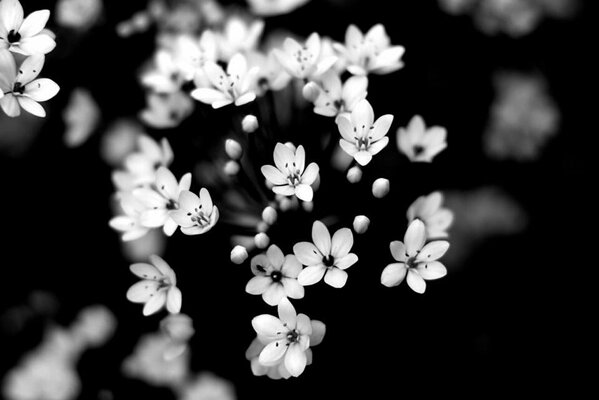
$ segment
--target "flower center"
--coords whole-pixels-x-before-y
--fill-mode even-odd
[[[409,268],[415,268],[417,266],[416,257],[415,255],[414,257],[410,257],[406,262],[406,266]]]
[[[334,266],[335,260],[335,259],[332,255],[328,255],[328,256],[323,257],[322,262],[323,260],[323,264],[327,267],[331,267]]]
[[[7,37],[7,41],[10,43],[16,43],[20,41],[21,37],[20,33],[19,32],[15,32],[15,30],[11,30],[8,34]]]
[[[416,145],[414,146],[413,147],[413,151],[415,156],[417,156],[421,155],[424,151],[424,147],[421,145]]]
[[[194,208],[195,214],[193,214],[190,212],[187,213],[193,223],[202,227],[203,227],[210,224],[210,219],[201,209],[201,205],[200,208]]]
[[[172,286],[170,281],[167,277],[163,277],[159,282],[159,285],[157,289],[159,291],[163,289],[167,289],[171,287]]]
[[[290,330],[287,334],[287,339],[288,343],[294,343],[298,341],[300,336],[296,329],[292,329],[294,330]]]
[[[300,70],[303,72],[307,69],[312,61],[313,57],[313,55],[304,47],[303,49],[299,50],[295,53],[293,55],[297,62],[300,66]]]
[[[20,82],[15,82],[12,92],[14,93],[23,94],[25,89],[25,86]]]
[[[294,161],[292,164],[292,168],[289,167],[288,163],[285,164],[286,169],[287,167],[288,173],[287,180],[289,185],[293,187],[298,186],[301,182],[301,175],[300,170],[296,168],[296,165]]]
[[[279,271],[273,271],[270,275],[271,279],[275,282],[280,282],[283,276],[281,272]]]

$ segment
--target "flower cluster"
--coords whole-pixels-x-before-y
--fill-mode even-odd
[[[38,117],[46,117],[46,111],[39,103],[49,100],[59,92],[59,86],[49,78],[38,78],[44,65],[45,55],[53,50],[56,45],[53,33],[45,28],[50,15],[50,10],[41,10],[33,12],[26,17],[19,0],[1,0],[0,5],[0,108],[10,117],[16,117],[20,115],[22,109]]]

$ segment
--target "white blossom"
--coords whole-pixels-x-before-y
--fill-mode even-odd
[[[355,107],[360,101],[365,99],[367,95],[368,79],[364,76],[352,76],[343,83],[337,73],[331,69],[323,75],[320,81],[320,90],[318,95],[314,102],[314,112],[321,115],[332,117],[342,113],[351,113]]]
[[[36,55],[28,57],[24,60],[18,69],[18,74],[14,58],[8,51],[0,49],[0,90],[4,96],[0,98],[0,106],[5,113],[10,117],[16,117],[20,115],[20,107],[37,117],[45,117],[46,113],[44,109],[39,103],[49,100],[57,94],[59,90],[59,86],[53,81],[47,78],[37,78],[43,67],[45,59],[44,55]],[[0,6],[5,2],[3,1]]]
[[[147,93],[146,98],[146,108],[139,113],[139,118],[147,125],[158,129],[162,129],[174,127],[178,125],[194,111],[194,101],[185,93],[181,91],[175,91],[168,93]]]
[[[303,146],[299,146],[294,151],[288,146],[278,142],[274,150],[273,155],[275,166],[269,165],[265,165],[261,167],[261,172],[269,182],[273,184],[272,190],[277,194],[288,196],[297,196],[300,200],[308,202],[313,200],[313,189],[311,186],[317,179],[319,168],[317,164],[312,162],[305,168],[305,152]]]
[[[181,35],[176,38],[173,44],[172,53],[173,53],[172,60],[182,78],[186,81],[204,82],[208,82],[203,67],[207,61],[216,62],[218,58],[218,48],[215,34],[210,30],[205,30],[199,38],[189,35]]]
[[[302,265],[293,254],[285,256],[278,246],[272,244],[268,249],[266,253],[259,254],[253,257],[251,261],[251,269],[255,276],[250,280],[246,286],[246,292],[253,295],[262,295],[263,300],[268,304],[272,306],[278,305],[282,299],[289,297],[296,299],[303,298],[304,294],[304,288],[297,282],[297,277],[302,269]]]
[[[325,283],[336,288],[340,288],[344,286],[348,276],[345,270],[358,261],[358,256],[350,251],[353,245],[353,236],[350,229],[346,228],[342,228],[336,231],[332,238],[326,226],[321,221],[314,221],[312,229],[312,238],[313,242],[301,242],[294,245],[293,249],[294,253],[300,262],[307,266],[300,273],[298,277],[298,282],[303,286],[315,284],[324,278]]]
[[[417,293],[424,293],[426,286],[425,280],[431,280],[438,279],[446,275],[447,271],[444,265],[437,260],[443,256],[449,247],[449,242],[439,240],[430,242],[426,244],[426,230],[423,222],[417,219],[410,223],[404,237],[404,242],[398,241],[394,241],[390,243],[390,248],[393,258],[398,262],[387,265],[383,271],[381,277],[381,283],[388,287],[397,286],[406,278],[409,287]]]
[[[374,122],[374,111],[368,100],[364,99],[357,103],[349,116],[342,114],[336,118],[337,125],[342,137],[339,141],[340,147],[348,154],[353,157],[361,166],[365,166],[371,161],[373,156],[380,152],[388,144],[389,139],[386,135],[390,127],[393,120],[393,115],[387,114],[380,117]]]
[[[264,27],[264,21],[260,20],[255,20],[250,23],[237,16],[233,16],[225,22],[223,31],[216,34],[216,41],[220,59],[228,62],[238,53],[246,54],[256,48]]]
[[[444,238],[448,236],[447,231],[451,225],[454,219],[453,212],[446,208],[442,207],[443,200],[443,196],[441,192],[437,191],[428,195],[418,197],[410,206],[407,211],[407,218],[409,223],[418,218],[425,224],[427,238]]]
[[[160,257],[152,254],[149,258],[151,263],[135,263],[130,266],[131,272],[143,279],[130,287],[127,293],[127,299],[136,303],[144,303],[143,314],[147,316],[157,312],[165,306],[169,313],[179,313],[181,308],[182,298],[181,291],[176,285],[177,282],[175,273],[169,265]]]
[[[138,239],[147,234],[150,228],[141,224],[141,214],[146,210],[146,206],[130,192],[122,192],[117,195],[120,199],[119,203],[124,214],[113,217],[109,222],[110,227],[122,233],[122,241],[132,241]]]
[[[55,9],[55,17],[58,24],[65,27],[81,30],[86,30],[92,27],[97,22],[101,15],[103,10],[103,5],[102,0],[59,0]]]
[[[56,45],[54,40],[44,29],[50,15],[50,10],[41,10],[33,12],[25,18],[23,8],[18,0],[2,0],[0,3],[0,50],[7,49],[16,53],[27,55],[41,55],[46,54],[53,50]]]
[[[406,128],[399,128],[397,132],[397,142],[399,150],[409,158],[413,162],[431,162],[435,156],[447,147],[446,139],[447,133],[445,128],[438,126],[434,126],[427,129],[423,119],[419,115],[415,115],[410,121]]]
[[[213,203],[210,195],[207,189],[202,188],[199,193],[199,197],[190,191],[185,190],[181,191],[178,199],[179,209],[168,211],[171,218],[181,227],[181,231],[187,235],[193,235],[202,234],[210,230],[216,223],[219,217],[219,210]]]
[[[273,53],[276,58],[291,76],[299,79],[314,78],[329,70],[337,60],[337,56],[328,56],[324,58],[321,57],[321,41],[320,36],[316,33],[312,33],[306,40],[303,45],[292,38],[287,37],[283,43],[283,49],[274,49]]]
[[[85,143],[94,131],[99,123],[101,118],[100,109],[88,90],[81,88],[77,88],[70,94],[69,102],[63,113],[63,117],[66,127],[63,140],[68,147],[77,147]]]

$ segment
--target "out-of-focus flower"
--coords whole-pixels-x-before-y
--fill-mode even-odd
[[[143,280],[131,286],[127,293],[127,299],[136,303],[145,303],[143,310],[143,314],[147,316],[156,312],[165,306],[169,313],[176,313],[180,312],[182,300],[181,290],[176,287],[176,277],[175,273],[169,265],[160,257],[156,255],[152,255],[149,257],[152,264],[142,263],[131,264],[130,271]]]
[[[37,55],[31,56],[25,59],[18,69],[18,74],[14,58],[8,51],[0,49],[0,90],[5,94],[0,99],[0,105],[3,111],[10,117],[16,117],[20,115],[20,107],[37,117],[45,117],[46,113],[44,109],[39,103],[49,100],[57,94],[59,90],[59,86],[53,81],[47,78],[40,78],[36,79],[44,65],[45,57],[42,55]],[[4,4],[4,0],[0,6]]]
[[[435,156],[447,147],[446,139],[447,133],[445,128],[437,126],[426,128],[424,121],[419,115],[415,115],[410,121],[406,128],[399,128],[397,132],[397,142],[399,150],[409,158],[413,162],[431,162]]]
[[[416,219],[423,221],[426,229],[426,235],[428,239],[443,238],[448,236],[447,231],[451,225],[454,217],[452,211],[446,208],[442,207],[443,200],[443,196],[441,192],[436,191],[426,196],[420,196],[411,204],[407,211],[407,218],[409,223]]]
[[[217,46],[219,53],[219,59],[229,62],[235,54],[239,53],[246,54],[256,48],[264,27],[264,21],[260,20],[255,20],[250,23],[237,16],[233,16],[226,21],[222,32],[217,33],[216,38]]]
[[[103,5],[102,0],[59,0],[55,9],[55,18],[58,25],[83,31],[91,28],[99,19],[103,11]]]
[[[295,151],[288,146],[281,143],[277,143],[274,150],[273,155],[275,166],[269,165],[265,165],[261,167],[261,171],[267,180],[274,185],[272,189],[275,193],[286,196],[296,196],[303,201],[312,201],[313,195],[313,188],[310,186],[315,182],[318,175],[319,169],[318,165],[312,162],[305,168],[305,152],[303,146],[299,145]]]
[[[66,130],[64,136],[64,142],[69,147],[77,147],[81,145],[86,141],[96,128],[100,121],[101,115],[100,109],[88,90],[81,88],[76,88],[71,94],[67,107],[63,113],[63,119],[66,126]]]
[[[214,108],[221,108],[234,102],[237,107],[251,102],[256,98],[256,94],[253,89],[258,71],[257,67],[248,69],[246,58],[242,54],[238,53],[231,58],[228,64],[226,73],[218,64],[209,61],[205,63],[204,70],[213,88],[205,87],[200,87],[195,89],[191,92],[191,96],[202,103],[209,104]]]
[[[86,346],[95,347],[101,346],[109,340],[115,332],[117,323],[116,318],[112,312],[106,307],[102,305],[95,305],[86,307],[80,311],[76,319],[70,328],[72,334],[80,338]]]
[[[339,141],[339,144],[344,151],[351,156],[362,166],[366,165],[371,161],[373,156],[380,152],[388,143],[389,139],[386,135],[390,127],[393,120],[393,115],[387,114],[380,117],[374,122],[374,112],[368,100],[364,99],[356,104],[350,116],[343,114],[339,115],[336,120],[337,125],[342,137]]]
[[[355,25],[350,25],[347,29],[345,37],[345,45],[335,44],[335,48],[347,62],[347,70],[354,75],[366,75],[370,73],[379,74],[385,74],[393,72],[403,67],[404,63],[400,60],[406,49],[402,46],[391,46],[390,40],[383,25],[378,24],[370,28],[365,36]]]
[[[236,399],[234,387],[232,383],[224,379],[207,372],[203,372],[196,377],[187,381],[181,389],[180,388],[178,399],[181,400],[234,400]]]
[[[205,30],[198,39],[190,35],[181,35],[175,39],[172,50],[173,54],[173,62],[179,72],[184,80],[189,81],[193,80],[199,82],[206,81],[205,73],[202,68],[207,61],[216,62],[218,49],[215,34],[210,30]]]
[[[195,331],[192,319],[186,314],[179,313],[177,314],[170,314],[160,322],[160,329],[164,332],[172,339],[179,342],[186,342],[194,335]]]
[[[391,242],[390,247],[391,253],[394,259],[399,262],[387,265],[383,271],[381,277],[381,283],[388,287],[397,286],[407,277],[408,286],[417,293],[424,293],[426,286],[425,280],[429,280],[438,279],[446,275],[447,271],[444,265],[437,260],[443,256],[449,247],[448,241],[433,241],[425,245],[426,241],[426,230],[423,222],[417,219],[411,222],[405,234],[404,242],[398,241]]]
[[[256,79],[257,85],[257,94],[259,95],[263,94],[266,90],[278,91],[283,89],[288,85],[292,78],[292,77],[283,67],[276,58],[273,51],[271,51],[267,54],[256,51],[248,53],[248,64],[253,67],[258,67],[258,71]]]
[[[279,318],[266,314],[255,317],[252,321],[252,325],[257,334],[260,341],[266,345],[261,351],[258,357],[258,362],[267,367],[283,362],[286,369],[291,376],[297,377],[303,372],[307,364],[306,350],[312,345],[318,344],[318,339],[311,343],[311,336],[314,330],[318,330],[318,336],[324,337],[325,326],[319,321],[312,321],[304,314],[297,314],[292,304],[287,299],[283,299],[278,306]]]
[[[354,76],[349,78],[342,84],[339,76],[334,70],[330,70],[322,76],[320,83],[320,90],[318,95],[314,102],[314,112],[321,115],[331,117],[336,116],[341,113],[351,113],[355,107],[360,101],[365,99],[367,95],[368,79],[364,76]]]
[[[497,95],[491,107],[491,113],[488,125],[483,137],[484,150],[487,155],[496,159],[514,159],[520,161],[534,160],[538,157],[549,139],[556,135],[559,127],[560,113],[554,101],[548,94],[545,82],[539,77],[532,75],[504,72],[496,75],[495,84]]]
[[[273,16],[285,14],[289,13],[309,2],[311,0],[248,0],[251,12],[257,15],[264,16]]]
[[[120,199],[119,203],[124,215],[118,215],[112,218],[109,222],[110,227],[122,233],[122,241],[132,241],[140,238],[148,232],[150,228],[142,225],[141,220],[141,215],[146,209],[145,205],[130,192],[124,192],[119,194]]]
[[[193,193],[185,190],[180,193],[178,201],[179,205],[179,209],[170,211],[169,214],[174,221],[181,227],[181,231],[187,235],[193,235],[202,234],[210,230],[216,223],[219,217],[219,210],[213,203],[210,195],[207,189],[202,188],[199,193],[199,197]]]
[[[146,124],[152,127],[160,129],[171,128],[178,125],[194,111],[194,102],[188,95],[180,91],[174,91],[176,92],[159,94],[153,93],[149,93],[146,97],[147,106],[139,114],[140,119]]]
[[[33,12],[24,19],[24,12],[19,0],[2,0],[0,3],[0,50],[5,49],[18,53],[26,55],[41,55],[46,54],[53,50],[56,45],[54,40],[44,29],[50,15],[50,10],[41,10]]]
[[[105,162],[112,166],[122,165],[127,155],[131,153],[135,150],[138,137],[143,134],[143,130],[140,124],[133,120],[127,119],[119,119],[110,124],[102,136],[101,141],[101,155]]]
[[[342,228],[336,231],[332,238],[326,226],[321,221],[314,221],[312,229],[312,238],[313,242],[301,242],[294,245],[293,249],[294,253],[300,262],[307,266],[300,273],[298,277],[298,282],[303,286],[315,284],[324,278],[325,283],[336,288],[340,288],[344,286],[347,280],[348,276],[345,270],[354,264],[358,261],[358,256],[350,251],[353,245],[353,236],[350,229],[346,228]]]
[[[288,36],[283,43],[283,49],[274,49],[273,53],[276,58],[291,76],[300,79],[314,79],[329,70],[337,60],[337,56],[321,57],[321,41],[320,36],[316,33],[312,33],[306,40],[303,45]]]
[[[290,298],[298,299],[304,297],[304,288],[297,282],[297,277],[302,269],[302,265],[294,255],[284,255],[278,246],[272,244],[264,255],[264,253],[254,256],[251,261],[251,269],[255,276],[250,280],[246,286],[246,292],[253,295],[262,295],[263,300],[268,304],[272,306],[278,305],[282,299],[289,297]]]
[[[178,91],[184,81],[179,67],[176,63],[171,52],[164,49],[160,49],[155,53],[153,67],[142,74],[140,80],[142,84],[157,93],[170,93]]]

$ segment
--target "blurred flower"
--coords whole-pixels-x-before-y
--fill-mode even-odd
[[[342,137],[339,141],[339,144],[344,151],[351,156],[362,166],[366,165],[371,161],[372,157],[381,151],[388,143],[389,139],[386,135],[390,127],[393,120],[393,115],[387,114],[380,117],[374,122],[374,112],[368,100],[365,99],[358,102],[349,116],[342,114],[337,117],[336,122]]]
[[[347,29],[345,37],[345,45],[339,44],[334,44],[335,48],[347,62],[347,70],[354,75],[366,75],[370,73],[379,74],[387,74],[395,71],[403,67],[404,63],[400,60],[406,49],[402,46],[391,46],[389,38],[382,23],[371,27],[365,36],[355,25],[350,25]]]
[[[448,241],[433,241],[425,245],[426,239],[426,230],[423,222],[417,219],[411,222],[405,234],[404,242],[398,241],[391,242],[390,247],[391,253],[393,257],[397,262],[386,266],[381,275],[381,283],[388,287],[397,286],[407,277],[408,286],[417,293],[424,293],[426,286],[425,280],[429,280],[438,279],[446,275],[447,271],[444,265],[437,260],[443,256],[449,247]]]
[[[149,257],[152,264],[142,263],[131,264],[130,271],[143,280],[131,286],[127,293],[127,299],[136,303],[145,303],[143,310],[145,316],[155,313],[165,306],[169,313],[176,313],[180,312],[182,299],[181,291],[176,287],[176,277],[175,273],[169,265],[160,257],[156,255],[152,255]]]
[[[265,165],[261,167],[261,172],[268,181],[274,185],[272,189],[275,193],[286,196],[297,196],[300,200],[308,202],[312,200],[313,196],[313,188],[310,186],[315,182],[318,175],[319,169],[318,165],[312,162],[305,168],[305,152],[303,146],[300,145],[295,151],[288,146],[281,143],[277,143],[274,150],[273,155],[275,166],[269,165]]]
[[[302,268],[301,264],[294,255],[284,255],[278,246],[272,244],[264,255],[264,253],[254,256],[251,261],[251,269],[255,276],[246,285],[246,292],[253,295],[262,295],[263,300],[268,304],[272,306],[278,305],[282,299],[289,297],[290,298],[298,299],[304,297],[304,288],[298,283],[297,278]]]
[[[250,23],[237,16],[232,16],[226,21],[222,32],[217,33],[216,38],[217,46],[219,53],[219,59],[229,62],[237,53],[247,54],[250,51],[256,48],[264,27],[264,22],[261,20],[255,20]]]
[[[56,44],[53,38],[44,31],[45,26],[49,18],[50,14],[50,10],[41,10],[33,12],[24,19],[24,12],[19,0],[2,0],[0,3],[0,50],[5,49],[18,53],[26,55],[41,55],[46,54],[53,50]]]
[[[194,378],[185,382],[183,386],[179,391],[178,400],[234,400],[236,399],[234,387],[231,382],[227,381],[208,372],[202,372]]]
[[[447,232],[453,221],[454,217],[451,210],[442,207],[443,199],[442,193],[437,191],[425,196],[418,197],[410,206],[407,211],[407,218],[409,223],[416,219],[421,220],[425,225],[427,238],[431,239],[436,238],[444,238],[448,236]]]
[[[397,132],[397,142],[399,150],[409,158],[413,162],[431,162],[435,156],[447,147],[446,139],[447,133],[445,128],[437,126],[426,128],[424,121],[419,115],[415,115],[410,121],[406,128],[399,128]]]
[[[145,235],[150,229],[141,223],[141,215],[146,209],[145,205],[130,192],[119,193],[119,203],[124,215],[118,215],[112,218],[109,222],[110,227],[118,231],[123,233],[122,238],[123,241],[130,241],[138,239]]]
[[[63,114],[63,119],[66,126],[66,130],[64,134],[64,141],[67,147],[77,147],[85,143],[96,128],[100,121],[101,115],[100,109],[88,90],[81,88],[75,88],[69,97],[69,102]]]
[[[339,76],[334,70],[330,70],[321,77],[320,91],[314,102],[314,112],[321,115],[332,117],[342,113],[351,113],[356,106],[360,101],[365,99],[367,95],[368,79],[363,76],[354,76],[349,78],[342,84]]]
[[[310,340],[314,327],[321,332],[318,336],[324,336],[325,325],[316,321],[312,321],[304,314],[297,314],[289,300],[283,299],[278,306],[279,318],[266,314],[255,317],[252,321],[252,325],[260,340],[266,345],[259,354],[258,362],[265,366],[271,366],[283,362],[286,370],[294,377],[299,376],[304,370],[307,363],[306,351],[311,345]]]
[[[248,0],[250,11],[257,15],[264,16],[272,16],[286,14],[291,12],[309,2],[311,0]]]
[[[72,334],[80,338],[86,346],[93,347],[99,347],[108,341],[115,332],[117,323],[116,318],[112,312],[106,307],[102,305],[95,305],[86,307],[80,311],[75,321],[70,328]]]
[[[300,273],[298,277],[298,282],[303,286],[312,285],[324,278],[325,283],[336,288],[340,288],[344,286],[348,276],[345,270],[358,261],[358,256],[350,251],[353,244],[353,236],[350,229],[346,228],[342,228],[336,231],[332,238],[326,226],[321,221],[314,221],[312,229],[312,237],[313,243],[309,242],[301,242],[294,245],[293,249],[294,253],[300,262],[307,266]]]
[[[163,129],[177,126],[194,111],[194,103],[188,95],[180,91],[162,94],[150,93],[146,96],[147,107],[139,113],[140,119],[146,124],[154,128]]]
[[[170,217],[181,227],[181,231],[187,235],[195,235],[202,234],[210,230],[216,223],[219,217],[219,212],[217,207],[213,205],[211,197],[207,189],[202,188],[199,193],[199,197],[190,191],[185,190],[181,191],[178,201],[179,205],[179,209],[169,211]]]
[[[289,37],[284,40],[283,45],[283,49],[274,49],[273,54],[290,75],[298,79],[315,78],[327,71],[337,60],[336,56],[321,57],[321,41],[320,36],[316,33],[312,33],[306,40],[303,45]]]
[[[55,9],[55,18],[58,25],[83,31],[91,28],[99,19],[103,11],[103,5],[102,0],[59,0]]]
[[[20,107],[37,117],[45,117],[46,113],[44,109],[38,102],[46,101],[55,96],[59,90],[59,86],[53,81],[47,78],[42,78],[36,79],[43,67],[45,58],[43,55],[37,55],[26,58],[20,66],[17,73],[17,68],[13,56],[7,51],[0,49],[0,90],[5,94],[0,99],[0,105],[3,111],[10,117],[16,117],[20,115]],[[4,4],[4,0],[0,5]]]

